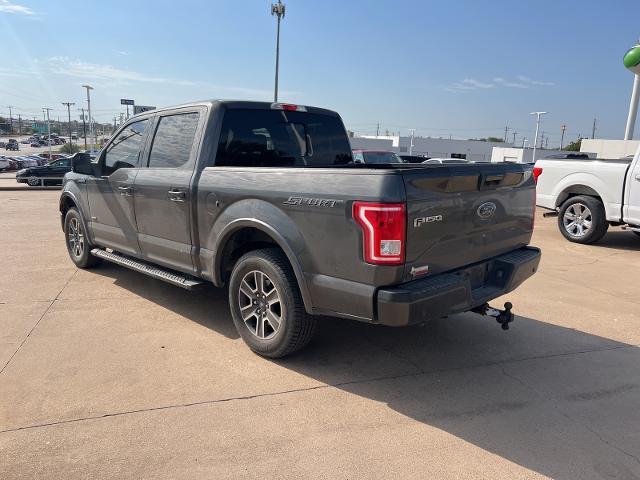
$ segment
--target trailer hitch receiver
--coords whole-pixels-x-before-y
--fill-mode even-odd
[[[514,320],[514,316],[511,310],[513,306],[509,301],[504,304],[504,310],[497,309],[492,307],[487,303],[483,305],[472,310],[473,311],[479,314],[495,318],[500,325],[503,330],[509,330],[509,324]]]

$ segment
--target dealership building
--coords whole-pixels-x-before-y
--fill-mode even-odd
[[[410,154],[435,158],[460,158],[478,162],[491,162],[492,148],[497,147],[513,147],[511,143],[481,141],[482,140],[460,140],[424,137],[413,137],[413,148],[410,147],[412,140],[411,136],[396,136],[355,136],[350,138],[352,149],[363,149],[391,151],[400,154]]]

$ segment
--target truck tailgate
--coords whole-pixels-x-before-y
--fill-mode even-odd
[[[531,165],[503,163],[499,164],[476,164],[449,166],[437,166],[403,170],[407,202],[407,227],[405,280],[411,280],[425,274],[432,275],[475,263],[500,255],[528,244],[532,236],[535,193],[535,186]]]

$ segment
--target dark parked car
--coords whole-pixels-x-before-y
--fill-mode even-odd
[[[14,151],[18,151],[19,149],[19,144],[16,139],[9,139],[5,146],[6,151],[7,150]]]
[[[30,186],[47,185],[57,185],[61,184],[64,176],[67,172],[71,171],[71,158],[64,158],[52,161],[43,166],[37,166],[22,169],[16,173],[16,180],[20,183],[26,183]]]
[[[404,163],[403,161],[396,153],[388,151],[368,150],[357,149],[353,151],[353,162],[357,164],[391,164]]]
[[[425,156],[410,155],[400,154],[400,158],[406,163],[421,163],[430,158]]]
[[[228,285],[230,312],[240,336],[256,353],[277,359],[303,348],[311,339],[319,316],[327,315],[381,325],[403,326],[470,310],[495,317],[505,330],[513,318],[508,303],[502,311],[489,308],[487,302],[515,289],[536,271],[540,258],[540,249],[528,247],[533,232],[535,184],[531,166],[508,163],[434,167],[402,163],[396,155],[368,164],[355,164],[344,125],[337,113],[320,108],[268,102],[209,101],[150,111],[132,117],[112,136],[93,162],[87,153],[73,156],[73,171],[65,176],[59,207],[66,245],[70,258],[78,268],[89,268],[105,260],[189,290],[210,282],[217,286]]]

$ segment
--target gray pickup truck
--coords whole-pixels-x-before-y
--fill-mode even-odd
[[[341,317],[375,324],[403,326],[470,310],[496,317],[505,329],[512,318],[509,305],[503,310],[492,309],[487,302],[514,289],[537,270],[541,251],[528,245],[533,231],[535,184],[530,165],[510,164],[427,165],[421,164],[355,164],[345,129],[338,114],[325,109],[278,103],[227,101],[209,101],[146,112],[131,118],[116,132],[94,160],[80,153],[72,158],[72,171],[65,176],[59,207],[69,255],[78,268],[90,268],[106,260],[189,290],[209,281],[219,288],[228,284],[230,309],[237,331],[255,353],[276,359],[303,348],[311,338],[319,315]]]

